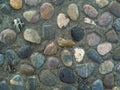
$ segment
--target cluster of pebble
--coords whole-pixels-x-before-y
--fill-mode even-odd
[[[49,2],[45,2],[40,0],[23,0],[9,0],[9,5],[7,1],[1,0],[0,2],[1,6],[0,9],[3,14],[9,14],[11,9],[20,11],[23,7],[23,5],[30,8],[40,6],[40,10],[32,9],[22,12],[22,16],[24,20],[24,23],[19,17],[16,19],[14,19],[13,25],[14,29],[9,28],[5,29],[0,32],[0,47],[1,51],[0,58],[0,66],[5,70],[2,70],[3,74],[7,72],[10,77],[4,78],[5,80],[0,82],[0,90],[39,90],[37,89],[44,90],[108,90],[106,89],[115,90],[120,90],[120,80],[119,76],[120,70],[120,62],[119,64],[120,56],[119,38],[120,34],[120,0],[113,1],[105,0],[95,0],[97,7],[92,5],[83,0],[83,2],[86,2],[82,7],[83,11],[80,9],[78,4],[73,2],[71,3],[65,8],[66,12],[59,12],[56,19],[56,26],[51,23],[47,24],[43,24],[42,28],[37,30],[32,28],[32,25],[39,24],[42,20],[49,21],[53,18],[56,13],[57,7],[61,7],[64,3],[71,2],[68,0],[49,0]],[[77,22],[81,17],[80,13],[84,14],[84,18],[82,22],[80,22],[84,24],[82,26],[78,24],[73,26],[73,25],[69,26],[71,22]],[[23,43],[17,38],[22,36],[25,43]],[[26,23],[31,25],[31,28],[26,26],[24,30],[25,21]],[[66,31],[62,36],[59,32],[63,32],[64,28]],[[102,9],[107,9],[103,12],[98,12]],[[20,46],[16,43],[22,43],[22,46],[18,47]],[[69,36],[71,37],[66,37],[66,33]],[[2,24],[2,21],[0,21],[0,24]]]

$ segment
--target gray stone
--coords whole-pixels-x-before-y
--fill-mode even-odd
[[[0,81],[0,90],[10,90],[10,89],[7,82],[6,81],[2,81],[1,83]]]
[[[109,0],[96,0],[96,4],[101,8],[102,8],[108,5],[109,4]]]
[[[41,0],[25,0],[25,4],[26,4],[30,6],[35,6],[39,4],[40,4]]]
[[[11,9],[10,6],[4,3],[2,5],[1,3],[0,10],[1,12],[5,14],[10,14],[11,13]]]
[[[29,90],[37,90],[37,78],[34,76],[32,76],[28,78]]]
[[[62,90],[77,90],[74,86],[66,85],[64,85]]]
[[[102,80],[98,79],[99,80],[94,81],[92,85],[92,90],[104,90],[104,88]]]
[[[2,54],[0,54],[0,66],[4,64],[4,55]]]

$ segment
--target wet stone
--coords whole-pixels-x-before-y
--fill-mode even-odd
[[[78,19],[79,15],[78,6],[75,4],[73,3],[69,5],[67,9],[67,13],[71,20],[76,21]]]
[[[96,0],[96,4],[101,8],[102,8],[108,5],[109,3],[109,1],[107,0]]]
[[[112,73],[105,75],[103,82],[104,82],[104,86],[107,88],[112,89],[115,84],[115,81],[114,74]]]
[[[71,52],[65,49],[65,51],[64,49],[61,53],[61,58],[64,65],[70,67],[72,65],[73,61],[72,60],[73,58]]]
[[[117,33],[113,30],[111,30],[107,32],[106,35],[107,40],[112,43],[117,43],[119,39],[118,40],[118,36]]]
[[[98,79],[99,80],[94,81],[92,85],[92,90],[104,90],[104,88],[102,80]]]
[[[28,44],[21,46],[18,51],[18,54],[20,58],[25,58],[29,57],[32,53],[33,51],[33,47],[30,45],[26,45]]]
[[[59,64],[59,62],[58,58],[51,56],[52,57],[48,57],[47,60],[47,64],[48,68],[57,68]]]
[[[34,76],[32,76],[28,78],[29,90],[37,90],[37,78]]]
[[[77,90],[74,86],[66,85],[64,85],[62,90]]]
[[[87,37],[87,42],[89,46],[95,46],[99,44],[100,40],[100,36],[97,34],[93,32],[93,33],[88,34]]]
[[[98,15],[98,11],[92,6],[88,4],[85,4],[83,7],[84,12],[88,17],[92,18],[96,18]]]
[[[120,18],[118,18],[114,21],[113,26],[113,27],[116,31],[120,31]]]
[[[32,65],[37,69],[41,68],[45,61],[45,59],[44,55],[40,54],[42,53],[35,52],[37,53],[33,53],[30,57]]]
[[[1,83],[0,81],[0,90],[10,90],[10,89],[6,81],[2,81]]]
[[[95,51],[97,50],[91,49],[90,49],[86,52],[88,57],[89,58],[94,61],[98,63],[102,63],[103,61],[102,57]]]
[[[23,4],[23,0],[10,0],[10,3],[11,7],[17,10],[22,8]]]
[[[25,0],[25,4],[26,4],[30,6],[34,6],[38,5],[41,1],[42,0]]]
[[[2,54],[0,54],[0,66],[4,64],[4,55]]]
[[[92,63],[86,63],[84,64],[80,64],[76,65],[76,70],[77,74],[83,78],[87,78],[88,77],[93,73],[95,65]]]
[[[52,3],[56,5],[60,5],[64,3],[64,0],[51,0]]]
[[[43,70],[42,72],[41,70],[40,76],[40,80],[44,85],[49,86],[54,86],[58,83],[58,79],[53,73],[48,70]]]
[[[40,8],[40,13],[42,18],[47,20],[48,19],[49,19],[53,16],[54,12],[54,8],[51,3],[49,3],[45,2],[45,4],[44,2]]]
[[[21,64],[20,69],[20,71],[21,73],[29,76],[34,74],[34,69],[31,65],[25,64]]]
[[[85,33],[83,29],[77,26],[76,26],[72,28],[71,29],[71,35],[74,41],[81,41],[84,37]]]
[[[112,54],[112,58],[115,60],[118,60],[119,62],[120,58],[120,48],[115,48],[117,49],[113,50]]]
[[[42,34],[44,39],[49,39],[47,40],[51,39],[54,39],[56,35],[56,28],[52,25],[43,25],[42,30]]]
[[[6,4],[3,3],[0,7],[0,11],[5,14],[10,14],[11,10],[10,6]]]

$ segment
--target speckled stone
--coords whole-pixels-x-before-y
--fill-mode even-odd
[[[74,49],[74,56],[76,60],[76,62],[81,62],[83,60],[85,53],[84,49],[77,47],[75,48]]]
[[[43,84],[47,86],[54,86],[58,83],[58,79],[53,73],[48,70],[42,70],[40,74],[40,79]]]
[[[26,11],[23,13],[23,17],[30,23],[37,23],[39,21],[39,17],[40,17],[37,11],[33,10],[29,10],[31,11]]]
[[[62,90],[77,90],[74,86],[66,85],[64,85]]]
[[[64,65],[70,67],[72,65],[73,61],[72,60],[73,58],[71,52],[66,49],[64,49],[61,53],[61,58]]]
[[[107,26],[112,22],[113,18],[109,12],[105,12],[99,17],[98,21],[100,26]]]
[[[67,9],[67,13],[71,20],[76,21],[78,19],[79,15],[78,6],[74,3],[73,3],[69,5]]]
[[[113,26],[113,27],[116,31],[120,31],[120,18],[118,18],[114,21]]]
[[[23,5],[23,0],[9,0],[11,7],[18,10],[19,9],[21,9]]]
[[[83,7],[84,12],[88,17],[93,18],[97,17],[98,15],[98,11],[92,6],[88,4],[85,4]]]
[[[103,82],[105,87],[109,89],[112,89],[115,84],[115,78],[113,73],[111,73],[106,75],[105,76]]]
[[[62,5],[64,2],[64,0],[51,0],[52,3],[56,5]]]
[[[53,55],[57,53],[57,47],[54,42],[51,42],[51,43],[47,45],[44,51],[44,54],[47,55]]]
[[[109,6],[110,7],[108,7],[110,12],[117,17],[120,17],[120,4],[118,2],[114,1],[112,1]]]
[[[29,76],[29,75],[33,75],[34,73],[34,69],[31,65],[25,64],[21,64],[20,69],[20,71],[21,73]]]
[[[76,70],[77,74],[83,78],[87,78],[88,77],[93,73],[95,65],[92,63],[86,63],[84,64],[80,64],[76,65]]]
[[[117,49],[114,49],[112,53],[112,57],[114,60],[118,60],[119,62],[120,58],[120,48],[115,48]]]
[[[4,64],[5,58],[4,60],[4,55],[2,54],[0,54],[0,66]]]
[[[75,26],[71,28],[71,35],[73,40],[76,41],[81,41],[84,37],[85,33],[83,29],[77,26]]]
[[[117,43],[119,40],[117,33],[113,30],[111,30],[107,32],[106,35],[107,40],[112,43]]]
[[[33,53],[30,57],[32,65],[37,69],[41,68],[45,61],[45,59],[44,55],[40,54],[42,53],[34,52],[36,53]]]
[[[26,4],[30,6],[34,6],[38,5],[41,1],[42,0],[25,0],[25,4]]]
[[[98,79],[99,80],[94,81],[92,85],[92,90],[104,90],[104,88],[102,80]]]
[[[120,87],[117,87],[117,86],[112,89],[113,90],[120,90]]]
[[[108,53],[112,50],[112,44],[108,42],[103,42],[105,43],[102,43],[97,46],[97,50],[100,55],[104,55]]]
[[[54,69],[52,68],[57,68],[59,64],[59,62],[58,58],[51,56],[52,57],[48,57],[46,62],[48,67],[49,68]]]
[[[102,8],[108,5],[109,3],[109,1],[107,0],[96,0],[96,4],[101,8]]]
[[[0,90],[10,90],[8,83],[6,81],[2,81],[1,83],[0,81]]]
[[[70,19],[66,17],[64,13],[59,13],[57,17],[57,24],[59,28],[62,28],[67,26],[70,21]]]
[[[37,90],[37,80],[36,76],[32,76],[28,78],[28,80],[29,90]]]
[[[42,4],[40,8],[40,13],[42,18],[47,20],[48,19],[49,19],[53,16],[54,12],[54,8],[51,3],[46,2]]]
[[[59,77],[62,82],[66,83],[71,84],[76,82],[76,77],[74,73],[71,69],[66,67],[62,67],[61,69],[60,67]]]
[[[36,30],[31,29],[27,29],[25,30],[23,35],[25,40],[31,42],[31,43],[40,44],[41,40],[41,38]]]
[[[89,46],[95,46],[99,44],[100,40],[100,36],[97,34],[93,32],[93,33],[88,34],[87,37],[87,42]]]
[[[0,41],[6,44],[11,44],[15,42],[16,38],[16,34],[13,30],[9,29],[7,29],[3,30],[0,34]]]

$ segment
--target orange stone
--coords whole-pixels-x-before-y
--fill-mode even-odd
[[[22,7],[22,2],[23,4],[22,0],[10,0],[10,4],[12,8],[17,9],[21,9]]]

